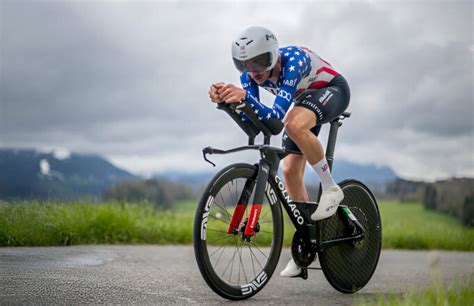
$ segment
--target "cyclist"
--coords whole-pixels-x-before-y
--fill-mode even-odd
[[[289,154],[283,161],[283,173],[288,193],[292,200],[308,202],[309,198],[304,186],[303,177],[306,160],[317,173],[321,181],[322,193],[317,210],[310,216],[314,220],[321,220],[333,216],[344,197],[342,190],[335,182],[331,174],[322,145],[317,137],[322,125],[338,117],[347,108],[350,98],[350,91],[346,80],[328,63],[308,48],[294,45],[280,48],[275,33],[263,27],[253,26],[244,30],[232,43],[232,55],[235,67],[241,72],[240,78],[242,87],[222,82],[212,84],[209,91],[211,101],[217,103],[232,103],[247,100],[261,121],[273,118],[284,121],[285,129],[282,142],[283,148],[300,152],[304,155]],[[259,97],[259,86],[277,96],[272,108],[261,103]],[[299,275],[301,270],[292,259],[280,275],[290,277]],[[289,111],[292,102],[295,106]],[[242,115],[242,121],[248,120]]]

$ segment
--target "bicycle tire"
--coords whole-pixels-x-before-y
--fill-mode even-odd
[[[365,235],[363,240],[355,244],[351,243],[338,244],[322,250],[319,254],[319,258],[322,270],[329,283],[337,290],[344,293],[353,293],[363,288],[368,282],[375,271],[379,259],[382,239],[382,230],[379,211],[376,200],[369,188],[359,181],[351,179],[338,183],[344,192],[345,197],[341,205],[347,205],[351,211],[362,225],[365,230]],[[322,221],[323,233],[323,241],[331,240],[344,237],[346,228],[343,221],[342,223],[337,213],[329,219]]]
[[[201,198],[196,211],[194,226],[194,245],[195,257],[200,271],[205,281],[212,290],[224,298],[231,300],[240,300],[249,298],[261,290],[269,281],[279,261],[283,240],[283,222],[280,202],[276,196],[272,184],[268,181],[261,212],[259,219],[259,230],[249,243],[243,240],[241,234],[229,234],[222,229],[227,227],[240,193],[247,180],[255,181],[257,176],[258,168],[254,165],[240,163],[228,166],[215,175],[205,190]],[[236,253],[238,258],[238,279],[232,275]],[[252,191],[244,218],[249,212],[254,195]],[[230,260],[222,274],[223,265],[219,266],[220,260],[224,261]],[[264,239],[272,239],[269,247],[263,247]],[[227,246],[230,249],[235,247],[233,255],[229,255],[226,250]],[[215,240],[219,235],[223,237],[221,241]],[[227,199],[232,201],[230,210]],[[244,275],[241,282],[241,267]],[[263,231],[271,228],[271,232]],[[225,193],[233,193],[235,189],[235,195]],[[229,265],[233,265],[229,272]],[[272,224],[267,226],[267,221]]]

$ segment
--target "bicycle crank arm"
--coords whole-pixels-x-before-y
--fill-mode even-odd
[[[293,277],[297,278],[298,278],[298,277],[303,279],[306,280],[308,279],[308,270],[307,272],[308,268],[306,267],[302,267],[301,269],[301,273],[298,275]]]

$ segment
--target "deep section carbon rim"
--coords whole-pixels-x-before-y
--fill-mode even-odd
[[[278,261],[281,249],[282,238],[281,209],[278,202],[272,204],[269,197],[272,190],[268,183],[266,192],[254,236],[246,236],[244,230],[249,218],[255,184],[256,170],[254,166],[247,165],[243,167],[230,167],[218,174],[203,195],[196,215],[195,226],[195,248],[196,258],[202,274],[208,284],[215,292],[228,299],[242,299],[252,296],[265,285],[273,272]],[[239,228],[230,233],[228,231],[235,208],[238,203],[242,193],[245,188],[249,189],[250,197],[247,207],[243,213]]]
[[[354,180],[348,180],[341,183],[340,185],[344,192],[345,197],[341,205],[347,205],[365,230],[365,235],[364,239],[356,243],[346,243],[335,245],[324,250],[319,255],[321,266],[327,279],[333,287],[339,291],[346,293],[352,293],[358,291],[367,284],[374,272],[378,262],[381,246],[382,232],[379,212],[376,201],[374,197],[366,186],[359,182]],[[337,214],[322,223],[323,241],[331,240],[347,236],[346,227]]]

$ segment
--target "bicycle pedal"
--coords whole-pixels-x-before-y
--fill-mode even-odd
[[[303,267],[305,268],[301,268],[301,273],[298,275],[294,277],[299,277],[305,280],[309,279],[308,278],[308,273],[307,268]]]

